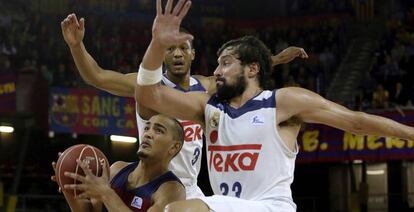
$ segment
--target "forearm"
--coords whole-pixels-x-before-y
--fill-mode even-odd
[[[142,67],[148,70],[154,70],[158,68],[162,65],[165,56],[165,52],[166,48],[153,39],[150,44],[143,58],[142,65]]]
[[[71,46],[70,49],[73,58],[77,68],[78,69],[81,76],[86,82],[95,86],[96,86],[98,80],[99,82],[99,72],[103,70],[98,66],[98,65],[94,59],[87,51],[82,41],[79,46]]]
[[[362,113],[361,115],[361,119],[360,123],[356,132],[362,134],[366,134],[383,136],[390,137],[396,137],[398,138],[414,140],[414,128],[406,125],[404,125],[390,119],[379,116]]]
[[[89,203],[78,200],[73,198],[73,196],[68,194],[64,191],[63,192],[63,193],[65,197],[66,201],[71,209],[72,212],[90,212],[92,207],[93,206]],[[71,190],[70,192],[72,192]]]
[[[271,65],[274,66],[281,64],[284,64],[286,59],[280,52],[279,54],[271,56],[271,63],[272,61]]]
[[[103,203],[108,211],[111,212],[124,212],[131,211],[133,210],[129,209],[119,196],[116,193],[113,189],[109,188],[104,192],[102,199]]]

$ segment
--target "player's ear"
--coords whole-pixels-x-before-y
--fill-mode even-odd
[[[260,65],[257,63],[250,63],[252,64],[248,64],[247,66],[249,70],[248,71],[248,77],[251,78],[256,77],[258,74],[260,70]]]
[[[178,153],[181,149],[181,142],[175,142],[171,148],[170,147],[169,153],[172,155],[174,155]]]
[[[191,48],[191,60],[194,60],[195,58],[195,49],[193,48]]]

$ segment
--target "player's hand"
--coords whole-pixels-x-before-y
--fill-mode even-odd
[[[85,31],[85,21],[82,17],[79,21],[74,13],[67,15],[67,17],[61,23],[61,28],[63,36],[65,41],[69,46],[70,47],[74,47],[80,45],[83,39]]]
[[[163,12],[162,7],[161,0],[156,0],[156,8],[157,14],[153,24],[152,32],[153,40],[157,42],[160,45],[166,48],[172,45],[176,45],[186,41],[187,40],[192,40],[193,36],[186,33],[179,32],[180,25],[183,19],[187,13],[191,5],[191,0],[179,0],[173,9],[173,4],[174,0],[168,0]]]
[[[55,174],[56,172],[56,163],[54,160],[52,163],[52,167]],[[55,175],[52,175],[51,178],[52,181],[57,182],[56,177]],[[61,193],[61,191],[62,193],[61,188],[59,185],[58,192]],[[59,158],[62,153],[60,152],[59,152],[58,155]]]
[[[306,52],[303,48],[292,46],[285,49],[277,55],[273,56],[272,57],[272,65],[275,65],[288,63],[298,57],[301,58],[305,59],[309,57],[308,56]]]
[[[80,190],[82,193],[76,196],[77,199],[94,199],[98,201],[102,201],[102,197],[103,197],[110,187],[107,166],[103,160],[101,163],[102,167],[102,176],[100,177],[95,176],[89,168],[87,164],[83,161],[77,160],[78,165],[80,166],[85,174],[85,176],[77,175],[79,174],[68,172],[64,172],[65,176],[75,179],[77,181],[81,182],[81,184],[67,184],[63,187],[66,189],[73,189]]]

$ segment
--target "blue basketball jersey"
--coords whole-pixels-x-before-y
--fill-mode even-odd
[[[128,207],[133,211],[140,212],[145,212],[151,207],[152,203],[152,196],[164,182],[173,181],[182,182],[170,171],[169,171],[157,178],[137,188],[128,189],[128,177],[131,172],[138,166],[139,162],[136,162],[129,164],[118,172],[111,181],[111,187]],[[104,206],[103,211],[107,211]]]

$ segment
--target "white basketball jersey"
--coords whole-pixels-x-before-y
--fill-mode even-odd
[[[201,125],[193,123],[194,122],[183,120],[179,120],[184,129],[184,143],[182,148],[178,155],[175,156],[170,163],[169,169],[177,176],[186,187],[192,186],[197,184],[197,177],[200,171],[203,141],[202,134],[203,136],[203,131]],[[187,92],[196,91],[205,91],[204,87],[201,84],[196,78],[190,77],[190,86],[188,90],[183,89],[176,85],[170,81],[165,77],[163,77],[163,83],[168,86]],[[143,120],[139,115],[137,110],[136,114],[139,136],[140,139],[145,129],[144,128],[147,120]]]
[[[295,152],[290,151],[277,132],[276,119],[276,109],[275,91],[264,91],[247,102],[241,107],[237,109],[232,108],[228,103],[219,101],[216,96],[211,97],[205,108],[207,151],[208,166],[211,185],[215,194],[236,197],[249,200],[255,200],[282,201],[287,202],[296,208],[296,205],[293,203],[290,186],[293,181],[295,162],[298,146]]]

